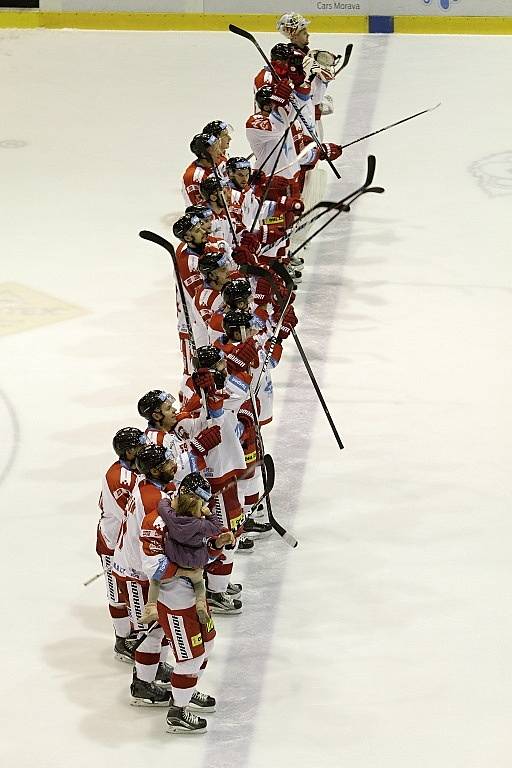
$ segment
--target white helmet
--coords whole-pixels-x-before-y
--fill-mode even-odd
[[[277,30],[284,36],[289,39],[297,32],[305,28],[310,24],[309,20],[305,19],[302,15],[295,12],[291,12],[283,15],[280,19],[277,25]]]

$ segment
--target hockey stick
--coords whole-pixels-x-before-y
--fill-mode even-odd
[[[400,124],[406,122],[415,118],[422,115],[435,110],[441,105],[441,101],[433,107],[426,109],[407,117],[386,126],[373,132],[359,138],[342,146],[342,149],[346,149],[346,148],[375,135],[387,130]]]
[[[300,355],[325,414],[340,450],[344,449],[344,445],[330,413],[306,354],[303,348],[295,328],[291,328],[291,332]],[[267,270],[261,267],[248,265],[247,273],[254,276],[261,277],[266,280],[275,287],[272,277]],[[270,269],[285,281],[289,274],[284,266],[276,260],[271,264]],[[286,306],[281,305],[281,318],[286,310]],[[275,291],[276,296],[281,303],[282,300],[280,295]],[[275,330],[273,336],[278,336]]]
[[[269,479],[267,475],[265,460],[262,462],[261,468],[264,491],[263,497],[266,503],[267,511],[269,522],[274,530],[282,537],[287,544],[293,548],[297,547],[298,542],[276,519],[273,514],[270,497]],[[261,431],[258,419],[258,413],[254,389],[251,382],[249,385],[249,391],[254,422],[257,449],[260,455],[265,457],[264,443],[261,435]],[[242,342],[246,340],[246,329],[240,326],[240,333]]]
[[[249,40],[257,49],[265,61],[274,78],[278,81],[281,79],[277,74],[273,66],[265,53],[253,35],[249,32],[233,24],[229,24],[229,30],[234,33]],[[331,168],[336,177],[339,179],[342,177],[330,159],[325,156],[325,152],[319,139],[312,126],[308,126],[307,122],[301,113],[299,108],[294,98],[290,98],[290,102],[297,111],[300,120],[307,130],[321,151],[323,157]]]
[[[348,64],[350,60],[353,48],[353,44],[349,43],[346,47],[343,62],[334,73],[336,77]]]
[[[146,640],[149,635],[155,628],[159,626],[159,621],[155,621],[148,625],[148,630],[144,632],[142,636],[136,640],[136,641],[131,647],[131,649],[134,653],[142,643]]]
[[[299,246],[290,254],[290,258],[294,256],[303,248],[317,235],[324,229],[342,212],[348,213],[353,202],[366,193],[383,193],[385,188],[379,187],[374,187],[370,186],[374,177],[376,165],[376,161],[375,156],[371,155],[368,158],[367,176],[363,185],[337,203],[331,210],[336,209],[336,213],[328,219],[328,221],[316,230]]]
[[[365,181],[362,186],[337,202],[322,201],[318,203],[302,215],[293,226],[288,233],[270,246],[264,246],[261,250],[261,254],[265,253],[271,248],[286,240],[290,234],[295,234],[304,228],[310,226],[316,221],[331,210],[335,208],[340,212],[349,200],[353,202],[354,195],[358,195],[362,190],[370,191],[370,186],[374,177],[376,166],[376,161],[375,156],[369,155],[367,161],[367,175]],[[303,220],[305,216],[310,214],[318,207],[325,208],[321,212],[312,219],[305,222]],[[315,232],[306,242],[306,245],[313,237]],[[290,254],[291,257],[297,253],[297,250]]]

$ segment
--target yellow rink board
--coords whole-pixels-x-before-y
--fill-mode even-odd
[[[0,27],[23,28],[67,28],[117,30],[184,30],[227,31],[230,23],[252,31],[275,32],[278,15],[258,14],[237,15],[227,14],[176,14],[154,13],[91,13],[28,11],[8,11],[0,12]],[[366,32],[368,28],[368,16],[335,16],[308,16],[314,24],[316,32]]]
[[[27,286],[13,282],[11,283],[0,283],[0,336],[12,334],[49,324],[61,322],[87,313],[85,309],[66,303],[55,297],[35,290]]]

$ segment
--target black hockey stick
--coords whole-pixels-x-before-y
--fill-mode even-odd
[[[340,450],[345,448],[329,410],[317,381],[306,354],[303,348],[295,328],[291,328],[291,333],[315,391],[319,400]],[[280,303],[283,301],[276,289],[276,285],[268,271],[261,267],[248,265],[247,269],[247,273],[256,277],[261,277],[269,282],[273,286],[276,297]],[[270,267],[276,274],[284,280],[290,276],[285,267],[279,262],[275,260]],[[281,307],[281,314],[285,312],[284,301]],[[276,331],[273,336],[277,336]]]
[[[429,112],[433,111],[438,108],[442,104],[440,102],[433,107],[426,109],[407,117],[395,122],[375,131],[346,144],[342,145],[343,150],[361,141],[387,130],[400,124],[406,122]]]
[[[302,215],[293,226],[289,233],[295,234],[307,226],[308,227],[331,210],[336,209],[340,212],[349,200],[353,202],[354,195],[358,195],[362,190],[369,191],[375,174],[376,164],[375,156],[369,155],[367,159],[367,175],[365,181],[362,186],[337,202],[322,201]],[[312,219],[305,222],[302,221],[303,218],[313,212],[317,207],[321,207],[325,209]],[[270,246],[266,246],[261,250],[261,254],[263,254],[272,247],[287,239],[288,233]],[[308,243],[314,237],[314,233],[300,247]],[[299,248],[289,255],[293,256],[298,252]],[[330,221],[334,218],[333,216]]]
[[[257,49],[265,61],[274,78],[278,81],[281,79],[277,74],[269,59],[253,35],[249,32],[233,24],[229,24],[229,30],[234,33],[249,40]],[[327,157],[321,143],[312,126],[308,126],[295,101],[291,99],[291,103],[297,111],[299,118],[318,147],[321,151],[321,157],[326,160],[336,177],[340,180],[341,176],[331,160]]]
[[[136,642],[132,645],[130,644],[132,652],[135,652],[138,648],[155,628],[159,626],[159,621],[155,621],[148,625],[148,629],[144,632],[140,638],[137,638]]]
[[[374,177],[376,165],[376,158],[371,154],[368,158],[367,176],[363,185],[337,203],[331,210],[336,209],[336,213],[328,219],[329,220],[316,230],[299,246],[289,256],[293,257],[324,229],[342,212],[348,213],[353,202],[364,194],[371,193],[383,193],[385,188],[379,187],[374,187],[370,186]]]
[[[163,237],[151,231],[143,230],[138,233],[141,238],[149,241],[161,246],[170,254],[173,265],[177,287],[179,292],[189,336],[189,341],[193,357],[196,357],[196,348],[193,334],[192,327],[184,290],[179,272],[174,246],[167,240]]]
[[[280,535],[287,544],[293,548],[297,547],[298,543],[294,536],[287,531],[276,519],[273,513],[270,497],[269,479],[267,475],[265,460],[261,464],[262,479],[264,488],[263,497],[265,500],[269,522],[274,530]],[[260,456],[265,457],[265,450],[258,418],[258,412],[255,393],[251,382],[249,384],[249,391],[253,415],[256,439],[256,446]],[[240,326],[241,341],[245,341],[246,337],[245,328]]]
[[[337,76],[348,64],[350,60],[353,48],[353,44],[349,43],[346,47],[343,61],[341,65],[335,71],[335,76]]]

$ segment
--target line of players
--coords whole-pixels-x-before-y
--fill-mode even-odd
[[[231,582],[236,552],[250,553],[258,541],[271,533],[271,524],[256,517],[263,514],[260,429],[272,421],[273,395],[271,373],[280,360],[283,345],[297,322],[288,285],[272,269],[276,259],[288,269],[296,289],[303,259],[289,257],[291,235],[303,210],[309,173],[321,159],[339,157],[342,148],[332,143],[319,146],[308,136],[321,112],[328,113],[332,106],[325,99],[325,88],[334,75],[336,58],[330,54],[316,57],[308,50],[308,22],[297,14],[285,14],[277,26],[290,42],[274,46],[270,56],[279,80],[266,68],[255,77],[257,112],[247,120],[247,137],[255,158],[255,173],[246,157],[228,157],[230,126],[220,120],[208,123],[189,145],[196,157],[183,174],[183,194],[188,207],[172,228],[180,243],[175,256],[183,295],[177,290],[178,331],[183,359],[183,374],[177,398],[162,388],[149,391],[139,399],[137,407],[146,428],[126,427],[117,431],[112,442],[117,458],[103,478],[97,546],[106,580],[109,609],[115,632],[114,656],[133,665],[130,702],[138,706],[168,706],[167,731],[205,733],[207,720],[194,714],[215,711],[215,699],[196,688],[206,666],[216,632],[211,614],[240,614],[242,585]],[[166,663],[170,643],[174,655],[173,667]],[[207,603],[201,598],[205,575]],[[261,268],[258,277],[250,274],[254,266]],[[297,102],[305,121],[297,119]]]

